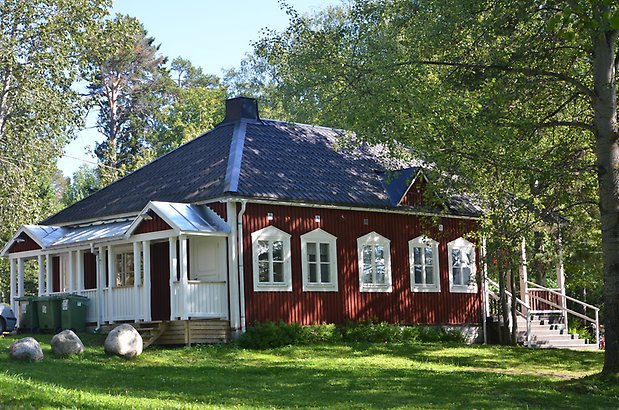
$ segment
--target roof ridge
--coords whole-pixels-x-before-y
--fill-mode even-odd
[[[243,120],[239,120],[234,126],[232,138],[231,137],[230,149],[224,182],[223,192],[237,192],[239,183],[242,157],[243,157],[243,153],[247,127],[247,121]]]

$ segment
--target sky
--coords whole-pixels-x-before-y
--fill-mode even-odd
[[[280,8],[278,0],[115,0],[112,12],[126,14],[136,17],[160,46],[161,53],[171,59],[179,56],[188,59],[196,66],[200,66],[207,73],[221,75],[224,69],[237,67],[245,55],[252,50],[251,42],[259,39],[261,31],[265,28],[281,31],[288,26],[288,15]],[[95,113],[87,119],[87,129],[79,133],[76,139],[66,147],[65,154],[57,163],[65,176],[71,176],[84,162],[92,166],[96,161],[95,157],[88,154],[103,137],[93,128],[96,119]],[[286,0],[287,4],[291,5],[301,14],[311,13],[329,5],[340,4],[342,0]]]

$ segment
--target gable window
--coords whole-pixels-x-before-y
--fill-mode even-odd
[[[390,257],[390,241],[376,232],[372,232],[357,239],[358,245],[358,260],[359,266],[360,288],[360,292],[392,292],[392,287]]]
[[[439,264],[438,259],[438,242],[430,238],[424,236],[420,236],[409,241],[409,254],[411,274],[411,290],[418,292],[440,292]]]
[[[254,285],[254,291],[292,291],[290,259],[290,239],[291,235],[272,226],[270,226],[252,233],[253,267]]]
[[[474,244],[462,238],[458,238],[448,244],[449,268],[450,292],[473,293],[477,291],[477,286],[475,276],[476,272],[475,255],[475,251]]]
[[[329,233],[321,229],[316,229],[301,236],[302,274],[304,291],[338,291],[336,242],[337,238]]]
[[[133,252],[120,252],[115,254],[115,268],[116,276],[115,285],[116,287],[133,286],[134,284],[134,257]]]

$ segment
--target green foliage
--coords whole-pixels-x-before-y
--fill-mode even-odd
[[[371,321],[365,322],[348,322],[342,329],[342,337],[344,341],[351,342],[390,343],[418,343],[441,342],[453,342],[464,343],[464,335],[456,330],[446,330],[440,327],[421,326],[405,326],[383,322],[376,323]]]
[[[73,175],[71,179],[67,178],[68,182],[67,188],[62,197],[62,202],[65,207],[67,207],[80,200],[90,195],[100,189],[99,175],[97,169],[83,164]]]
[[[0,3],[0,104],[0,204],[0,243],[4,244],[21,225],[40,221],[57,210],[59,201],[54,188],[57,177],[56,159],[61,155],[64,145],[74,137],[75,133],[83,124],[87,106],[74,85],[90,75],[87,53],[90,47],[90,35],[95,27],[106,15],[111,3],[107,0],[59,0],[37,1],[7,0]],[[0,260],[0,291],[7,295],[9,271],[7,260]],[[27,271],[27,283],[32,283],[30,275]]]
[[[302,326],[298,324],[293,324],[289,325],[282,321],[276,323],[268,321],[263,323],[257,323],[253,326],[249,327],[246,332],[239,338],[239,345],[245,348],[264,349],[292,345],[302,345],[322,343],[333,343],[341,340],[341,334],[337,328],[333,325],[322,325]]]
[[[340,327],[330,324],[303,326],[296,324],[287,324],[282,321],[275,323],[269,321],[262,323],[258,323],[248,329],[239,339],[239,345],[244,348],[265,349],[293,345],[303,345],[329,343],[336,343],[341,341],[359,343],[417,343],[440,342],[464,342],[463,335],[456,330],[446,330],[438,327],[418,326],[404,326],[382,322],[378,323],[372,322],[349,322],[344,326]]]
[[[167,104],[160,109],[155,115],[155,123],[152,133],[146,137],[156,156],[162,155],[213,128],[218,123],[223,120],[224,112],[224,102],[226,98],[226,91],[216,76],[204,74],[201,68],[195,67],[188,61],[179,57],[172,61],[171,68],[169,75],[172,81],[167,90]]]

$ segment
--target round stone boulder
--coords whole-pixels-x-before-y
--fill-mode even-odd
[[[39,343],[35,339],[31,337],[26,337],[13,342],[9,348],[9,355],[11,359],[16,360],[21,360],[38,361],[43,359],[44,355]]]
[[[105,353],[109,355],[115,355],[130,359],[137,357],[142,353],[143,347],[143,341],[141,336],[134,327],[128,324],[123,324],[113,329],[108,335],[105,341],[104,346]]]
[[[84,352],[84,346],[81,340],[73,331],[69,330],[65,330],[55,335],[51,340],[52,351],[55,355],[64,356],[75,354],[80,354]]]

